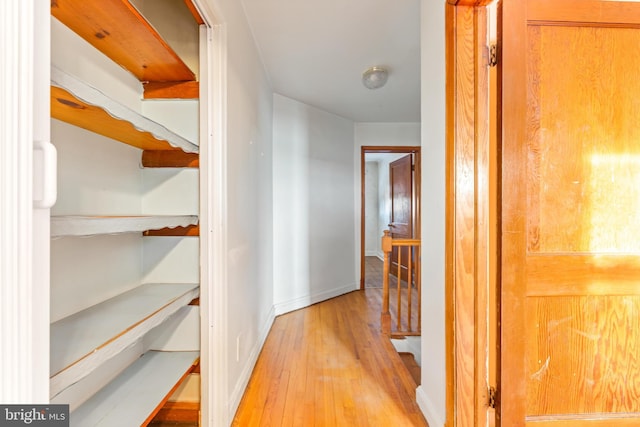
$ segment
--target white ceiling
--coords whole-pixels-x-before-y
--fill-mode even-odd
[[[419,0],[242,0],[256,42],[275,92],[288,97],[357,122],[418,122],[420,118],[420,52],[419,43],[420,27]],[[361,82],[361,72],[372,66],[386,66],[390,72],[386,86],[375,90],[366,89]]]

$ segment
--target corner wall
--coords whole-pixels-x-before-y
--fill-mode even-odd
[[[354,156],[353,152],[354,126],[353,122],[275,93],[273,98],[274,120],[273,137],[274,149],[273,160],[274,232],[273,250],[274,256],[274,298],[276,314],[282,314],[356,289],[354,236],[355,230],[354,218],[355,202],[353,197],[354,179]]]
[[[274,320],[273,305],[273,266],[272,243],[273,238],[272,195],[272,90],[243,10],[242,3],[236,0],[203,0],[215,13],[219,25],[224,28],[226,61],[222,72],[226,77],[225,109],[226,129],[226,152],[224,158],[224,174],[226,179],[223,222],[220,226],[226,228],[226,245],[219,257],[224,260],[227,280],[220,286],[226,286],[226,330],[222,342],[212,344],[212,351],[218,351],[226,369],[224,383],[212,392],[220,394],[216,398],[224,401],[224,414],[212,413],[215,426],[230,425],[265,339]]]
[[[417,390],[417,401],[431,427],[443,427],[446,420],[445,303],[445,187],[446,179],[445,138],[445,1],[421,0],[421,30],[422,134],[422,240],[429,243],[423,245],[422,254],[423,293],[422,298],[422,370],[421,385]]]

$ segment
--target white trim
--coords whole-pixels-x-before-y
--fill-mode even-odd
[[[220,16],[205,0],[193,0],[195,5],[207,25],[201,26],[200,43],[200,210],[201,307],[201,427],[227,427],[231,420],[228,391],[228,359],[226,350],[228,324],[227,293],[227,243],[226,194],[227,100],[227,51],[226,26],[218,20]]]
[[[300,309],[307,307],[316,303],[320,302],[348,293],[359,289],[359,286],[355,283],[314,294],[309,294],[286,301],[275,304],[275,310],[276,316]]]
[[[445,425],[444,417],[437,412],[436,407],[426,394],[425,390],[423,386],[419,386],[416,390],[416,397],[417,403],[426,419],[429,426],[432,427],[444,427]]]
[[[48,107],[40,106],[34,110],[34,104],[49,104],[48,91],[44,92],[38,79],[48,75],[49,65],[43,66],[43,62],[49,60],[48,17],[50,5],[41,0],[0,1],[0,81],[2,97],[0,101],[0,236],[0,371],[0,403],[48,403],[48,360],[49,330],[48,236],[42,236],[40,226],[47,228],[48,210],[33,210],[33,145],[35,138],[48,141]]]
[[[267,338],[275,319],[275,307],[272,307],[267,317],[267,321],[261,331],[257,341],[251,350],[250,354],[239,378],[235,388],[231,394],[230,403],[231,413],[235,414],[245,391],[256,363],[259,355]]]

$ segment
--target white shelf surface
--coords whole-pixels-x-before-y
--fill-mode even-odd
[[[184,227],[198,224],[198,215],[192,215],[126,216],[78,216],[71,215],[67,216],[51,216],[51,237],[85,236],[139,232],[167,228]]]
[[[79,427],[92,426],[99,427],[128,426],[138,426],[145,422],[158,405],[187,372],[199,356],[199,352],[165,352],[149,351],[124,371],[115,379],[75,411],[70,414],[70,425]]]
[[[77,78],[61,70],[54,66],[51,66],[51,85],[57,87],[64,89],[78,99],[86,103],[100,108],[104,110],[111,116],[117,119],[126,121],[139,131],[148,132],[154,137],[159,140],[164,140],[174,147],[190,153],[198,153],[199,149],[198,145],[175,133],[164,126],[121,104],[97,89]]]
[[[153,328],[160,324],[199,295],[199,284],[165,284],[144,284],[134,289],[60,320],[51,324],[50,387],[50,396],[53,397],[63,390],[86,376],[102,364],[137,341]]]

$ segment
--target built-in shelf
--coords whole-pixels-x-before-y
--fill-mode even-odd
[[[91,236],[96,235],[129,233],[136,232],[142,232],[150,230],[169,229],[178,227],[183,228],[198,224],[198,216],[192,215],[171,215],[149,216],[80,216],[71,215],[67,216],[51,216],[51,237]],[[173,235],[182,235],[179,233]]]
[[[141,82],[190,81],[195,80],[195,75],[132,4],[126,0],[102,0],[98,1],[76,0],[51,0],[51,12],[53,16],[111,59],[135,75]]]
[[[51,380],[50,385],[50,393],[52,397],[89,374],[103,363],[140,339],[153,328],[159,325],[180,308],[186,306],[195,298],[199,297],[199,284],[161,284],[144,284],[140,286],[106,301],[81,311],[51,324],[50,333],[51,346],[50,363]]]
[[[148,230],[143,232],[143,236],[179,236],[188,237],[199,236],[199,225],[195,225],[191,226],[183,227],[167,228],[152,230]]]
[[[199,352],[167,352],[149,351],[124,371],[114,380],[71,414],[70,419],[70,425],[80,427],[88,426],[103,427],[110,427],[123,425],[132,426],[146,425],[167,400],[171,392],[191,370],[199,357]]]
[[[143,167],[152,168],[199,168],[199,154],[195,153],[186,153],[180,150],[143,150],[141,161]]]
[[[148,82],[143,85],[143,91],[144,99],[199,99],[199,82]]]
[[[53,66],[51,72],[51,116],[57,119],[144,150],[174,150],[179,149],[189,153],[197,153],[199,149],[198,145],[175,133],[158,123],[125,106],[106,95],[99,90]]]

